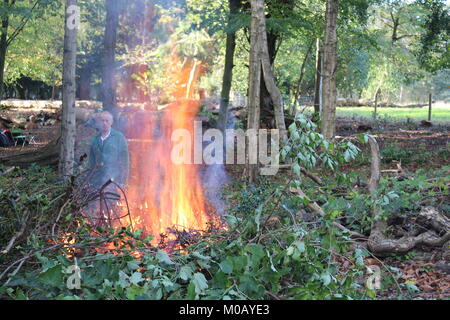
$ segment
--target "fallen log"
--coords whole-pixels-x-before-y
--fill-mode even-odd
[[[419,216],[415,219],[415,223],[420,225],[425,228],[430,229],[434,231],[439,235],[444,235],[450,231],[450,219],[445,216],[433,207],[424,207],[418,215]]]
[[[10,129],[14,127],[23,128],[21,129],[25,128],[26,123],[26,119],[16,118],[9,117],[5,118],[4,117],[0,117],[0,128],[6,129]]]
[[[4,157],[0,159],[0,163],[4,165],[11,166],[21,167],[26,168],[33,164],[33,163],[42,166],[53,166],[58,164],[60,147],[60,137],[52,141],[44,147],[37,150],[23,152],[9,156]]]

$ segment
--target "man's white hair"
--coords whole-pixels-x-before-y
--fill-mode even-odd
[[[114,122],[114,118],[112,114],[108,111],[105,110],[100,113],[101,114],[105,114],[109,116],[111,121]]]

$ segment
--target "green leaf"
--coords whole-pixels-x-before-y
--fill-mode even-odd
[[[134,272],[130,278],[131,279],[129,279],[131,283],[136,285],[140,282],[146,280],[141,276],[143,275],[139,272]]]
[[[173,265],[174,263],[170,258],[168,254],[164,251],[163,250],[159,250],[156,255],[157,260],[162,263],[164,263],[168,265]]]
[[[193,273],[193,269],[189,266],[185,265],[187,266],[182,266],[180,270],[179,277],[181,279],[185,281],[186,281],[192,278]]]
[[[298,163],[294,163],[292,166],[292,169],[295,175],[296,174],[298,176],[300,176],[300,173],[301,169]]]
[[[233,266],[231,262],[227,260],[223,260],[219,265],[221,270],[226,274],[231,274],[233,271]]]
[[[347,162],[351,160],[351,154],[349,150],[346,150],[344,153],[344,158],[346,162],[347,160]]]
[[[330,284],[332,279],[330,274],[328,273],[323,273],[320,277],[320,278],[325,286],[328,286]]]
[[[196,294],[200,294],[201,293],[206,289],[208,288],[208,284],[206,279],[204,275],[202,273],[196,272],[198,273],[195,273],[193,278],[192,281],[195,287],[195,290]]]
[[[376,293],[375,291],[370,289],[366,289],[365,293],[366,293],[367,296],[373,299],[377,298],[376,297]]]
[[[119,281],[116,283],[122,288],[126,288],[130,286],[129,276],[125,273],[123,271],[119,271]]]
[[[297,127],[295,122],[293,122],[288,128],[288,129],[291,134],[297,130]]]
[[[238,222],[238,220],[235,216],[231,215],[225,215],[225,219],[227,220],[227,223],[230,228],[235,228]]]
[[[136,260],[132,260],[127,262],[127,266],[129,270],[133,271],[138,269],[140,265],[140,262]]]
[[[132,285],[131,287],[127,288],[126,293],[126,295],[127,299],[131,300],[135,300],[137,296],[142,295],[145,291],[145,289],[136,285]]]
[[[193,281],[191,281],[188,287],[187,292],[187,299],[190,300],[194,300],[196,297],[196,287]]]
[[[61,266],[60,264],[53,267],[49,268],[38,276],[38,279],[43,283],[50,286],[55,287],[60,287],[64,285],[64,275],[62,271],[62,264]]]

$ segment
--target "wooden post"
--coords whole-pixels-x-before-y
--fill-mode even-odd
[[[430,121],[431,123],[432,107],[432,95],[433,94],[429,93],[429,106],[428,117],[428,121]]]
[[[378,89],[376,91],[375,95],[374,112],[374,119],[378,118],[377,117],[378,100],[380,93],[381,95],[381,90],[379,86]]]

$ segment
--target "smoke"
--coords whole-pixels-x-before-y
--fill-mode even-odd
[[[204,190],[205,195],[209,201],[215,208],[217,213],[223,216],[226,212],[227,206],[224,200],[222,199],[223,187],[231,181],[231,180],[226,171],[224,164],[214,164],[212,165],[208,165],[206,170],[203,175],[202,181],[202,185]],[[232,114],[228,113],[227,125],[227,129],[233,129],[235,125],[236,118]],[[204,144],[203,148],[207,147]],[[224,158],[226,155],[224,152]]]
[[[204,192],[204,194],[207,198],[210,204],[211,204],[215,207],[216,211],[220,215],[224,215],[227,209],[226,205],[221,196],[223,186],[229,182],[230,180],[226,172],[223,164],[216,164],[212,165],[209,165],[204,173],[202,181],[202,185]]]

